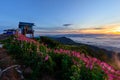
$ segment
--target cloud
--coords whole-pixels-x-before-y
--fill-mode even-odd
[[[39,33],[52,33],[56,34],[56,33],[71,34],[120,34],[120,24],[110,24],[97,27],[87,28],[79,28],[78,30],[78,25],[76,29],[75,25],[71,24],[67,24],[67,26],[66,24],[64,28],[64,26],[54,27],[48,27],[50,28],[46,27],[40,27],[36,29],[36,32]]]
[[[56,26],[47,26],[37,27],[37,26],[33,29],[38,30],[68,30],[72,29],[73,25],[72,27],[73,24],[62,24],[64,25]]]
[[[72,24],[63,24],[63,26],[70,26],[74,24]]]
[[[87,33],[100,34],[116,34],[116,33],[120,32],[120,24],[109,24],[107,25],[102,26],[94,28],[93,28],[79,29],[80,34],[81,33]],[[119,33],[119,34],[120,34],[120,33]]]
[[[63,27],[38,27],[33,29],[37,30],[65,30],[67,28]]]
[[[101,27],[97,28],[92,28],[96,30],[101,30],[105,28],[99,28]]]

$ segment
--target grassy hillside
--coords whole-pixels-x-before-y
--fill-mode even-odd
[[[3,40],[4,45],[4,49],[5,47],[9,53],[17,62],[16,64],[22,65],[21,66],[22,73],[25,79],[26,80],[109,80],[113,78],[116,78],[116,80],[119,80],[120,78],[118,77],[120,74],[118,71],[117,73],[115,69],[114,71],[114,68],[107,64],[108,63],[103,62],[105,58],[104,57],[96,56],[102,54],[97,54],[96,50],[94,53],[91,48],[86,46],[87,45],[74,46],[76,45],[65,45],[55,41],[47,37],[43,37],[35,39],[35,40],[24,37],[26,36],[20,35],[19,36],[13,37],[10,38],[4,41]],[[94,57],[98,57],[98,59],[97,58]],[[92,54],[93,52],[94,54]]]
[[[37,39],[39,40],[43,43],[48,45],[48,47],[52,48],[56,48],[54,49],[59,48],[57,49],[61,48],[64,49],[77,51],[85,54],[90,56],[95,57],[103,61],[110,62],[111,59],[114,52],[103,49],[93,46],[80,43],[77,43],[68,38],[64,37],[56,38],[51,38],[43,36],[40,36],[42,37]]]

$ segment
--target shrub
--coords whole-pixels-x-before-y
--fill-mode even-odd
[[[48,48],[44,45],[41,44],[39,48],[40,52],[38,55],[37,50],[37,46],[35,44],[26,42],[24,41],[11,40],[10,42],[6,42],[5,45],[4,45],[11,55],[13,55],[16,60],[20,63],[22,64],[20,65],[25,65],[25,67],[30,67],[32,69],[32,73],[30,77],[27,77],[25,76],[26,79],[31,80],[35,80],[42,79],[40,78],[46,74],[50,75],[54,75],[57,80],[104,80],[106,75],[104,73],[99,67],[95,65],[92,69],[86,67],[85,63],[81,60],[74,56],[71,56],[65,53],[66,51],[62,49],[58,50],[58,53],[55,53],[54,50],[55,49],[48,51]],[[57,46],[57,43],[54,43],[50,42],[51,40],[45,38],[44,40],[48,41],[49,44],[54,45],[54,47]],[[69,51],[69,50],[66,52],[73,52],[70,54],[76,54],[76,52],[74,51]],[[90,59],[92,59],[91,57]]]
[[[43,43],[48,45],[48,47],[53,48],[57,47],[60,43],[57,42],[47,37],[43,36],[40,37],[41,42],[43,42]]]

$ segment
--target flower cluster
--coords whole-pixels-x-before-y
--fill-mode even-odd
[[[16,33],[17,39],[17,40],[22,41],[24,41],[32,43],[36,43],[36,41],[32,39],[28,38],[27,37],[23,35],[18,33],[17,35]]]
[[[75,51],[66,50],[62,49],[55,49],[53,52],[57,54],[67,54],[69,56],[73,56],[81,60],[85,63],[86,67],[92,70],[94,66],[94,65],[98,65],[100,68],[101,66],[101,68],[108,76],[108,80],[115,80],[113,79],[117,80],[120,80],[120,71],[118,70],[116,70],[111,66],[106,63],[99,60],[97,58],[91,57],[87,55],[85,57],[85,55]],[[31,42],[36,44],[38,42],[32,39],[28,38],[21,34],[17,34],[17,40],[22,41],[30,42],[31,44]],[[49,55],[48,54],[45,58],[45,62],[46,61],[49,59]],[[73,60],[74,63],[77,64],[77,62]],[[53,51],[50,49],[46,50],[49,51]]]
[[[101,67],[104,72],[108,75],[108,80],[115,80],[113,79],[118,80],[120,80],[120,71],[118,70],[116,70],[111,66],[106,63],[101,61],[96,58],[90,57],[91,56],[86,56],[83,54],[78,53],[80,52],[66,50],[60,49],[59,50],[57,49],[53,51],[55,52],[53,53],[64,54],[68,54],[69,56],[73,56],[78,58],[83,61],[84,61],[85,64],[87,68],[93,69],[92,68],[95,66],[93,65],[97,65]],[[76,65],[76,61],[74,61],[75,63]]]

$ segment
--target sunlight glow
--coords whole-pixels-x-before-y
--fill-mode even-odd
[[[109,24],[111,25],[100,26],[103,27],[99,29],[95,28],[86,29],[84,30],[85,29],[79,30],[79,33],[83,33],[92,34],[120,34],[120,24],[111,24],[113,25]]]

